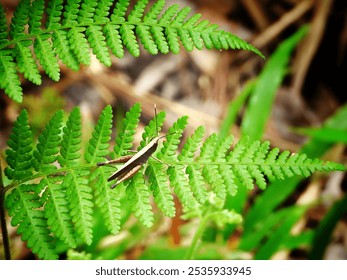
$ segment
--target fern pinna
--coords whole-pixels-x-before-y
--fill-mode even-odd
[[[110,50],[118,59],[124,56],[124,47],[135,57],[140,55],[140,42],[146,51],[154,55],[160,52],[166,54],[170,52],[177,54],[180,50],[181,45],[188,51],[205,47],[209,49],[243,49],[252,51],[263,57],[259,51],[248,43],[226,31],[219,30],[217,24],[212,24],[207,20],[200,20],[201,14],[195,14],[189,17],[191,9],[187,7],[180,9],[178,5],[174,5],[164,10],[165,0],[158,0],[148,9],[148,0],[138,0],[134,7],[130,8],[130,0],[105,0],[101,1],[85,0],[51,0],[47,3],[43,0],[21,0],[12,18],[11,25],[7,27],[5,12],[0,3],[0,88],[14,100],[18,102],[22,102],[22,89],[17,71],[34,84],[42,84],[38,63],[49,77],[55,81],[60,80],[60,71],[59,60],[68,67],[77,71],[81,64],[87,65],[91,63],[90,50],[94,53],[97,59],[106,66],[111,66]]]
[[[270,148],[269,142],[251,142],[246,139],[237,142],[233,148],[233,136],[220,141],[214,133],[204,140],[204,127],[198,127],[179,151],[180,139],[187,124],[188,117],[184,116],[178,119],[171,127],[162,143],[154,154],[136,175],[118,185],[115,189],[111,189],[112,182],[107,180],[116,167],[107,165],[98,167],[97,163],[121,156],[132,154],[133,143],[141,112],[140,104],[136,103],[126,114],[112,150],[110,148],[113,115],[111,107],[107,106],[101,114],[86,148],[82,155],[81,142],[81,115],[78,107],[74,108],[64,124],[63,111],[58,111],[50,120],[34,145],[26,110],[22,111],[13,127],[6,152],[7,166],[4,173],[11,182],[3,191],[11,191],[6,198],[6,206],[12,219],[11,223],[26,242],[28,247],[42,259],[54,259],[58,257],[55,245],[57,241],[63,242],[69,248],[74,248],[80,244],[91,244],[93,236],[93,217],[94,207],[98,208],[109,231],[115,235],[121,230],[122,208],[130,206],[134,214],[142,224],[148,227],[152,225],[154,220],[154,212],[150,197],[165,216],[171,217],[175,216],[175,207],[173,193],[177,196],[185,211],[204,205],[211,196],[216,197],[223,203],[227,193],[234,195],[239,187],[253,188],[255,182],[262,189],[266,187],[267,180],[272,181],[296,175],[308,176],[315,171],[343,170],[344,167],[336,163],[307,158],[304,154],[291,154]],[[138,150],[142,148],[158,133],[165,120],[165,113],[161,112],[145,127]]]

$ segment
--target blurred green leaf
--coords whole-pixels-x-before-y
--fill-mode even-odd
[[[259,76],[250,99],[241,127],[243,135],[249,136],[252,141],[260,139],[264,132],[267,121],[271,113],[271,110],[275,96],[287,72],[288,64],[290,60],[292,51],[307,33],[308,29],[308,26],[303,26],[293,35],[282,43],[271,56]]]
[[[236,118],[238,112],[244,103],[247,97],[251,94],[251,98],[248,105],[241,127],[242,134],[249,136],[251,140],[256,140],[261,138],[263,134],[267,120],[269,117],[274,97],[286,73],[291,53],[300,40],[307,34],[308,27],[304,26],[291,37],[282,43],[278,48],[271,56],[258,78],[247,85],[238,98],[229,104],[228,114],[223,122],[220,132],[219,138],[222,139],[229,133],[230,129]],[[226,209],[232,209],[240,213],[244,206],[248,191],[244,188],[238,188],[238,193],[234,196],[228,195],[226,201]],[[236,227],[233,225],[228,225],[223,232],[226,239]]]
[[[331,143],[340,143],[347,144],[347,130],[343,130],[335,128],[298,128],[294,130],[294,131],[300,134],[311,137],[324,142]]]
[[[339,220],[347,213],[347,193],[343,199],[339,200],[332,206],[330,210],[322,220],[319,225],[314,235],[312,245],[313,245],[309,254],[309,259],[322,259],[327,246],[329,243],[334,229]]]
[[[270,259],[272,255],[273,255],[280,249],[282,249],[282,245],[287,238],[291,235],[290,231],[294,224],[298,222],[298,221],[304,214],[307,209],[307,206],[294,206],[286,209],[289,210],[286,216],[282,220],[277,228],[268,236],[268,240],[264,244],[259,246],[256,254],[254,259],[259,259],[263,260],[266,259]]]
[[[294,191],[301,181],[302,177],[294,177],[284,181],[272,183],[262,194],[258,196],[244,219],[244,230],[240,244],[244,244],[245,240],[251,240],[257,238],[257,231],[261,230],[263,226],[269,224],[268,219],[273,219],[272,216],[275,212],[277,207],[287,199]],[[329,149],[333,145],[316,139],[312,139],[301,149],[300,153],[304,153],[311,157],[319,157]],[[323,126],[323,128],[330,128],[344,130],[342,129],[347,129],[347,105],[343,106],[335,115],[328,119]],[[272,236],[271,232],[267,235]]]
[[[227,114],[226,115],[222,123],[219,133],[218,138],[219,136],[219,140],[223,139],[230,135],[230,131],[236,120],[238,114],[245,103],[248,97],[253,90],[256,83],[256,80],[251,80],[253,81],[248,82],[244,88],[242,90],[239,95],[228,104]]]

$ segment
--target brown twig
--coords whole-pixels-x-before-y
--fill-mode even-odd
[[[258,48],[262,48],[270,42],[280,34],[283,30],[303,16],[306,12],[310,10],[315,1],[313,0],[307,0],[302,2],[290,11],[284,15],[276,22],[270,26],[255,38],[251,43]]]
[[[242,0],[241,3],[245,8],[257,26],[261,31],[267,28],[270,24],[261,5],[258,1],[254,0]]]
[[[309,66],[318,48],[324,32],[328,15],[332,5],[333,0],[320,0],[316,2],[315,13],[311,24],[309,33],[299,49],[296,60],[294,64],[295,73],[293,79],[293,93],[299,96],[301,95],[301,90],[305,80]]]

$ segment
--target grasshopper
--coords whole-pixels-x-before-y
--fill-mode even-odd
[[[104,162],[97,163],[97,166],[101,166],[118,163],[125,163],[120,169],[115,172],[109,177],[107,181],[117,180],[116,183],[111,186],[111,190],[122,182],[134,176],[148,160],[151,155],[155,152],[158,146],[159,140],[167,136],[158,136],[153,139],[144,147],[134,155],[121,156],[122,157]],[[155,122],[157,119],[156,106],[154,106],[155,114]],[[157,135],[158,133],[157,121],[156,123]]]

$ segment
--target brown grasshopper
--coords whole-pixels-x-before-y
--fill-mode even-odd
[[[125,163],[120,169],[115,172],[109,177],[107,181],[117,180],[116,183],[111,186],[111,190],[122,182],[134,176],[148,160],[151,155],[155,152],[158,146],[159,140],[167,136],[158,136],[153,139],[144,147],[134,155],[123,156],[114,160],[110,160],[105,162],[97,163],[97,166],[102,166],[117,163]],[[157,120],[156,105],[155,108],[155,121]],[[156,123],[157,135],[158,133],[158,128]]]

